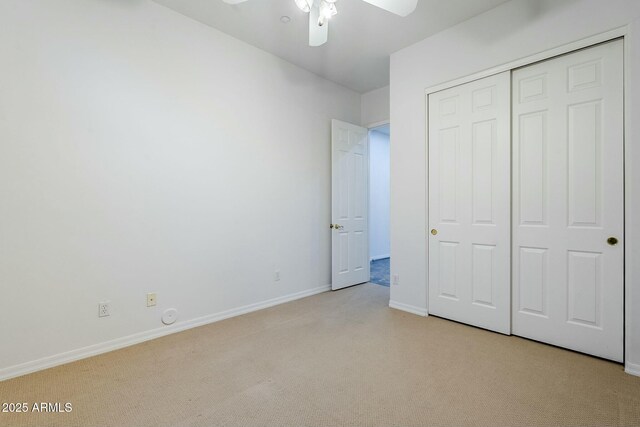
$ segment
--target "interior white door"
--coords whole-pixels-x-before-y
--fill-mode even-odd
[[[623,45],[621,40],[600,45],[513,71],[513,282],[513,333],[526,337],[617,361],[623,361],[623,61]],[[615,245],[606,243],[609,238],[618,239]]]
[[[370,273],[368,258],[369,245],[368,212],[368,170],[369,166],[368,133],[366,128],[332,119],[332,222],[330,226],[332,231],[332,289],[334,290],[369,281]]]
[[[429,235],[428,273],[429,281],[429,313],[506,334],[510,332],[510,72],[505,72],[429,95],[428,121],[429,125],[428,143]]]

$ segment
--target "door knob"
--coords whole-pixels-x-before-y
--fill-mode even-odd
[[[334,224],[330,224],[330,229],[333,229],[334,228]]]
[[[434,235],[434,236],[438,234],[438,231],[434,228],[435,229],[431,229],[431,234]]]
[[[344,228],[344,226],[338,224],[334,224],[334,229],[339,230],[345,229]]]
[[[614,246],[618,244],[618,239],[614,237],[610,237],[607,239],[607,243],[612,246]]]

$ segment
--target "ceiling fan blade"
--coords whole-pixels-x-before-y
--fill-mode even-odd
[[[312,7],[309,13],[309,46],[315,47],[320,46],[327,42],[328,38],[328,24],[327,20],[321,27],[318,23],[319,19],[319,11],[318,7]]]
[[[225,3],[232,4],[232,5],[241,3],[246,1],[248,0],[223,0]]]
[[[417,5],[418,0],[363,0],[366,2],[373,5],[390,12],[400,16],[404,17],[412,13],[415,9]]]

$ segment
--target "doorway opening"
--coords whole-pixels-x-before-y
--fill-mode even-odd
[[[390,287],[390,225],[389,221],[390,215],[390,124],[383,124],[369,129],[368,135],[369,139],[369,217],[370,221],[369,230],[369,250],[370,272],[370,282],[378,285]]]

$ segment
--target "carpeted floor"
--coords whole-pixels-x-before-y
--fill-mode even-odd
[[[388,287],[390,286],[390,258],[385,258],[370,262],[370,282],[376,284]]]
[[[432,426],[640,426],[640,378],[625,374],[621,365],[515,337],[509,337],[433,317],[424,318],[388,308],[389,288],[367,284],[316,296],[198,328],[92,358],[0,383],[1,402],[72,402],[74,411],[64,414],[0,414],[0,426]]]

